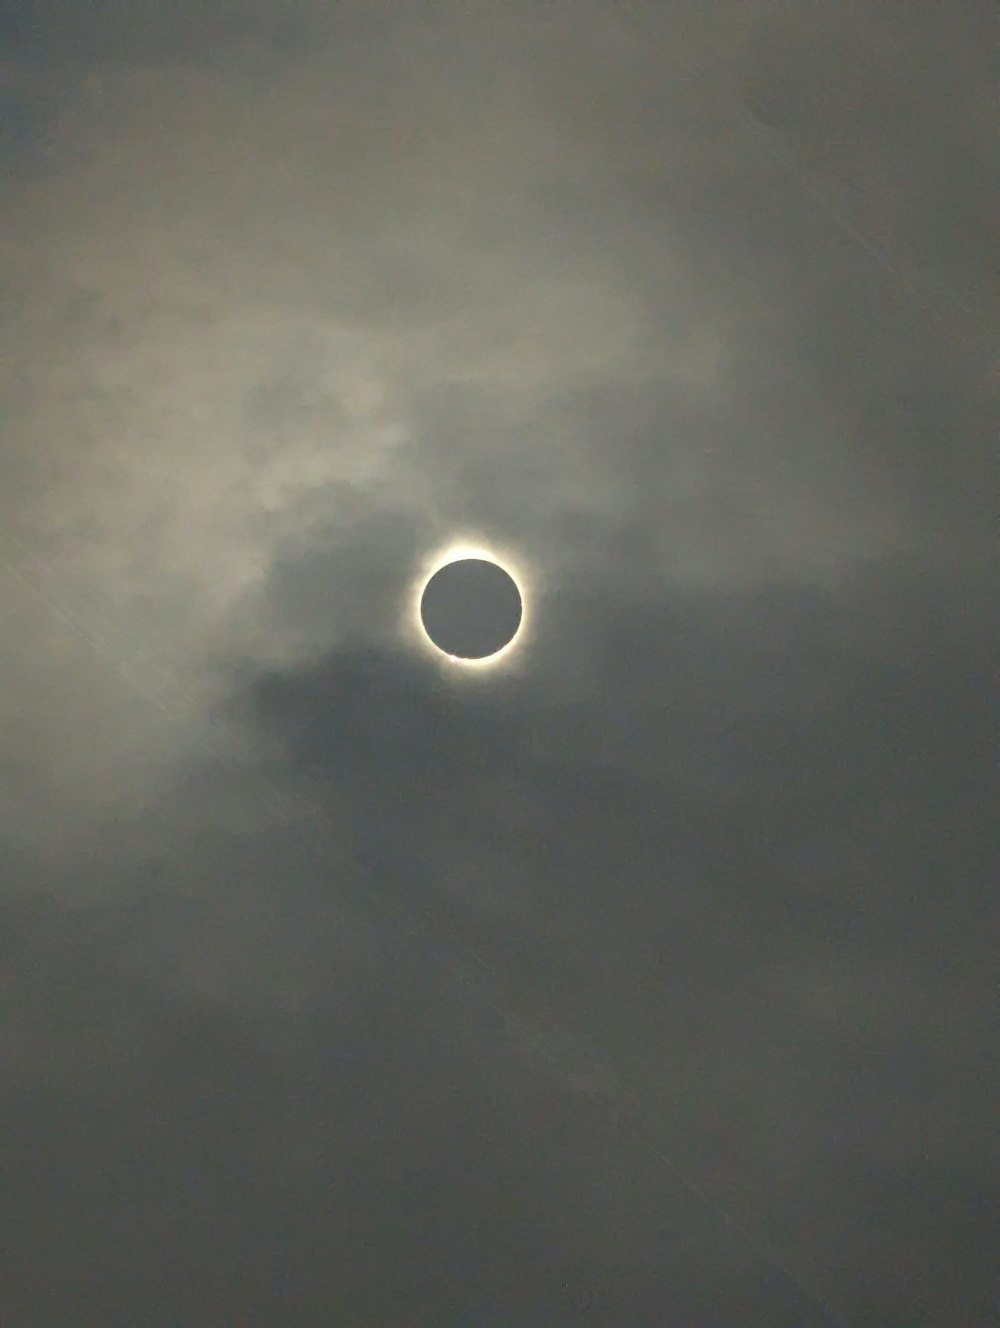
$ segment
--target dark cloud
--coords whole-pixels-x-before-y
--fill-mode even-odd
[[[4,1200],[0,1319],[13,1325],[347,1325],[986,1325],[992,1308],[986,1206],[992,1192],[988,990],[995,785],[985,680],[996,651],[984,468],[995,345],[989,312],[985,10],[840,11],[718,3],[668,7],[427,5],[23,6],[1,9],[4,299],[0,703],[0,1187]],[[516,567],[530,608],[523,644],[494,672],[444,673],[416,630],[415,587],[444,547],[476,541]]]
[[[125,872],[109,905],[80,908],[16,898],[7,905],[8,1024],[23,1044],[8,1099],[7,1170],[34,1177],[17,1209],[20,1302],[63,1248],[73,1254],[47,1312],[66,1316],[89,1295],[124,1321],[157,1286],[165,1317],[320,1321],[329,1303],[386,1322],[406,1312],[427,1324],[482,1311],[600,1322],[653,1321],[663,1307],[746,1322],[823,1322],[821,1311],[779,1264],[860,1321],[891,1322],[921,1303],[930,1322],[957,1305],[972,1323],[985,1277],[986,1127],[975,1080],[988,1043],[980,995],[988,973],[985,707],[974,686],[986,652],[975,599],[960,605],[893,580],[822,599],[798,593],[591,615],[600,683],[593,698],[569,705],[545,693],[559,658],[541,659],[539,680],[468,693],[445,686],[429,664],[376,652],[343,652],[255,684],[251,711],[272,754],[261,773],[279,786],[307,788],[320,819],[231,836],[182,828],[203,800],[253,796],[235,766],[184,782],[136,844],[105,833],[88,856]],[[122,1275],[103,1293],[110,1248]],[[961,1277],[947,1235],[962,1230]],[[60,1180],[38,1183],[41,1158]]]

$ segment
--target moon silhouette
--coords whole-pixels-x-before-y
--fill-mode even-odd
[[[424,586],[420,601],[420,618],[427,637],[442,653],[457,661],[482,661],[496,655],[512,642],[521,624],[523,608],[520,590],[512,576],[497,563],[481,557],[466,557],[451,561],[438,568]]]

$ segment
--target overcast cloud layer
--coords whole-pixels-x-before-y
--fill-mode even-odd
[[[384,1328],[977,1327],[994,1322],[995,1068],[990,1036],[991,810],[996,793],[987,682],[996,651],[991,455],[997,379],[997,10],[988,4],[570,3],[23,3],[0,5],[0,1317],[5,1328]],[[484,543],[520,573],[528,611],[523,642],[494,672],[443,671],[415,630],[414,595],[422,570],[455,541]]]

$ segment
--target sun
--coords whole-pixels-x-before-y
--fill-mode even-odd
[[[526,641],[530,622],[530,595],[525,572],[516,559],[507,553],[478,540],[460,539],[435,552],[424,561],[410,589],[408,613],[409,627],[425,652],[450,670],[476,672],[488,671],[508,663]],[[513,637],[500,649],[492,654],[476,658],[462,657],[442,651],[426,633],[421,614],[421,602],[424,591],[432,577],[446,565],[468,559],[484,560],[495,564],[508,574],[516,585],[521,598],[521,619]]]

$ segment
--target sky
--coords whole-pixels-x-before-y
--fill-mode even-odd
[[[998,10],[984,1],[788,5],[772,0],[421,2],[1,0],[0,47],[0,1320],[6,1328],[767,1328],[980,1328],[995,1321],[996,1059],[991,1040],[995,622],[994,469],[1000,285],[995,257]],[[518,574],[526,608],[519,640],[494,668],[463,670],[435,657],[418,630],[413,596],[444,550],[485,549]]]

